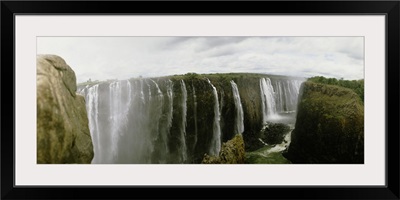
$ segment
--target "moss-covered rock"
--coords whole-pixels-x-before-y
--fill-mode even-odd
[[[245,154],[243,137],[242,136],[238,134],[232,139],[225,143],[223,143],[221,150],[218,157],[205,154],[203,160],[202,159],[202,164],[243,164],[244,162],[244,158]]]
[[[290,126],[282,123],[274,123],[268,122],[263,128],[261,131],[260,135],[260,139],[264,141],[266,143],[271,145],[274,144],[279,144],[283,142],[286,135],[290,130]]]
[[[68,66],[62,58],[54,55],[39,55],[37,58],[37,163],[90,163],[94,155],[92,142],[88,124],[88,119],[86,111],[85,100],[83,96],[75,93],[77,88],[76,83],[76,79],[74,71]]]
[[[364,163],[364,107],[358,95],[351,90],[343,87],[315,83],[308,81],[301,86],[295,130],[292,133],[291,143],[288,152],[284,156],[294,163]]]

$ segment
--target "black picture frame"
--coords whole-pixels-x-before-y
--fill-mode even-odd
[[[211,2],[205,1],[201,2],[181,1],[172,2],[136,1],[121,1],[115,2],[94,1],[1,1],[1,92],[2,96],[1,101],[2,114],[1,127],[1,199],[183,199],[325,199],[400,199],[399,188],[399,96],[399,21],[400,1],[395,1],[265,1],[244,2],[237,1]],[[197,14],[202,15],[213,14],[222,15],[226,14],[237,15],[260,15],[277,14],[281,15],[304,14],[314,14],[355,15],[382,14],[386,15],[386,134],[386,186],[301,186],[295,187],[273,186],[216,186],[152,186],[121,187],[117,186],[68,186],[18,187],[14,185],[15,169],[14,151],[15,117],[15,32],[14,25],[15,15],[34,14],[44,15],[48,14],[87,15],[141,14],[148,15],[171,14]]]

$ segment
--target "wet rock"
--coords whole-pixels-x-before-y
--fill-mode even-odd
[[[282,123],[274,123],[268,122],[261,131],[260,134],[260,139],[261,139],[266,143],[270,145],[280,144],[280,143],[284,142],[284,139],[286,135],[290,130],[290,126]]]

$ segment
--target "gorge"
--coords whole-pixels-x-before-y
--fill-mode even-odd
[[[87,83],[78,87],[78,93],[85,95],[90,128],[93,139],[95,157],[91,163],[200,163],[205,154],[215,156],[219,154],[222,144],[233,138],[237,134],[242,135],[246,151],[252,151],[264,145],[257,136],[265,123],[270,122],[277,122],[294,123],[298,96],[300,86],[304,79],[300,78],[260,74],[192,74],[150,78],[135,78],[127,80],[116,80],[97,83]]]
[[[148,78],[137,77],[126,80],[90,81],[76,85],[75,73],[62,58],[54,55],[37,55],[37,164],[55,163],[64,164],[70,163],[89,164],[241,164],[360,164],[364,163],[364,80],[340,80],[322,77],[303,78],[251,73],[187,74]]]

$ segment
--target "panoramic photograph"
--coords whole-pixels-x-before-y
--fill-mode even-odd
[[[37,37],[37,98],[37,164],[364,164],[364,37],[258,37],[204,36],[144,37]]]

